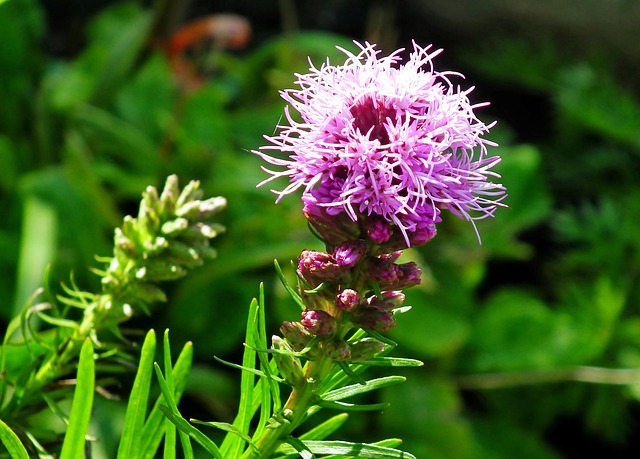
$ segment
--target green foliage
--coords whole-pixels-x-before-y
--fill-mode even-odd
[[[89,430],[123,449],[118,457],[153,457],[164,441],[164,457],[176,457],[179,442],[184,455],[220,451],[221,457],[241,457],[262,431],[251,427],[287,422],[274,416],[283,405],[284,389],[267,343],[267,336],[299,309],[272,271],[273,259],[295,259],[303,248],[316,248],[294,199],[273,206],[274,196],[254,186],[264,178],[258,159],[246,151],[257,147],[278,121],[283,107],[276,91],[291,86],[294,72],[307,69],[307,55],[317,64],[338,57],[335,46],[352,47],[348,38],[321,33],[280,36],[237,55],[216,49],[212,76],[197,90],[186,90],[161,52],[146,47],[154,14],[131,2],[105,9],[87,25],[85,49],[69,60],[43,53],[44,18],[41,6],[34,0],[12,0],[0,3],[0,92],[4,97],[0,109],[0,298],[0,316],[7,325],[1,358],[3,372],[0,438],[12,456],[43,455],[60,445],[73,389],[52,385],[46,399],[38,398],[39,417],[12,418],[14,387],[22,387],[52,352],[68,342],[76,357],[86,341],[77,322],[95,303],[101,286],[85,267],[94,265],[94,255],[110,253],[111,233],[144,189],[171,174],[199,180],[206,195],[225,195],[231,206],[219,219],[229,230],[217,243],[218,259],[172,284],[162,308],[153,305],[165,295],[148,285],[183,273],[176,265],[194,267],[208,249],[194,257],[179,244],[166,253],[160,237],[191,244],[193,232],[181,228],[181,216],[143,211],[136,218],[136,230],[123,228],[113,278],[129,284],[138,272],[125,269],[127,261],[137,260],[152,279],[139,283],[134,296],[111,290],[120,304],[153,311],[143,326],[171,329],[174,342],[192,340],[172,367],[167,338],[159,380],[164,391],[155,398],[152,339],[147,336],[127,410],[108,412],[126,427],[111,434],[103,419]],[[638,319],[640,248],[640,193],[637,187],[640,105],[632,90],[622,85],[605,59],[565,56],[558,45],[548,41],[537,47],[509,38],[485,52],[470,44],[459,53],[468,69],[489,85],[514,94],[522,91],[551,107],[545,118],[523,128],[504,118],[494,131],[509,208],[478,224],[482,246],[467,223],[448,219],[439,226],[440,236],[425,248],[404,254],[425,269],[425,282],[406,293],[413,310],[400,318],[391,336],[408,359],[381,359],[367,364],[427,362],[424,367],[406,370],[407,382],[381,374],[390,368],[371,368],[368,385],[357,384],[363,368],[349,365],[352,377],[335,378],[322,411],[316,404],[307,425],[278,450],[279,457],[400,457],[398,441],[375,443],[376,438],[402,437],[403,449],[426,458],[512,458],[551,459],[563,456],[545,435],[567,417],[605,447],[628,442],[632,415],[639,401],[640,323]],[[136,361],[127,340],[105,350],[94,337],[96,387],[113,388],[125,365]],[[211,364],[211,354],[236,363],[239,342],[245,341],[238,392],[237,370]],[[349,411],[349,420],[327,408],[382,407],[385,413]],[[244,317],[257,281],[266,280],[264,291]],[[75,376],[77,360],[71,359],[58,371],[60,376]],[[43,297],[30,296],[44,276],[50,263]],[[145,205],[156,205],[162,194],[145,193]],[[154,253],[172,257],[171,264],[154,264]],[[352,391],[357,401],[339,399],[340,390]],[[115,332],[124,317],[105,322]],[[328,438],[356,438],[350,446]],[[183,391],[191,397],[177,410]],[[125,252],[130,243],[145,252]],[[241,414],[232,416],[237,398]],[[99,411],[101,396],[92,405]]]

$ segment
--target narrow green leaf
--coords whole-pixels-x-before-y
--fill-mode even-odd
[[[253,396],[255,381],[255,376],[254,372],[256,363],[256,352],[245,345],[243,354],[241,384],[241,397],[239,403],[238,413],[233,424],[241,432],[245,434],[249,433],[250,422],[253,416],[254,411],[253,404]],[[221,450],[224,457],[240,457],[243,449],[243,440],[236,435],[227,434],[221,446]],[[253,341],[253,332],[257,326],[259,304],[255,298],[250,305],[246,329],[245,342],[249,344]]]
[[[178,411],[176,402],[167,384],[157,363],[154,363],[154,367],[161,390],[165,401],[169,406],[169,410],[173,416],[167,416],[167,410],[161,405],[159,405],[160,410],[180,429],[179,434],[180,439],[184,454],[186,459],[193,459],[193,453],[188,433],[185,433],[183,429],[178,425],[176,424],[175,419],[181,419],[188,424],[188,422],[181,417],[179,411]]]
[[[364,365],[376,366],[395,367],[415,367],[425,365],[421,361],[413,359],[406,358],[384,357],[377,357],[370,360],[359,362],[357,363]]]
[[[245,441],[252,447],[255,449],[255,446],[251,443],[251,438],[247,435],[238,430],[234,425],[228,423],[222,422],[216,422],[200,421],[195,419],[191,419],[190,422],[207,426],[211,427],[231,433],[237,435]]]
[[[6,448],[9,454],[12,459],[29,459],[28,453],[16,434],[0,419],[0,439]]]
[[[382,410],[388,407],[390,403],[386,403],[368,404],[366,405],[349,403],[337,401],[322,401],[318,403],[319,407],[330,409],[335,409],[345,411],[371,411]]]
[[[144,424],[148,400],[152,377],[153,362],[155,357],[156,345],[156,339],[154,330],[150,330],[146,336],[142,347],[138,369],[131,392],[125,415],[122,437],[119,444],[117,455],[117,459],[133,459],[139,457],[141,451],[140,447],[142,440],[140,433]]]
[[[164,334],[163,349],[164,364],[167,386],[173,396],[175,393],[175,381],[173,372],[171,355],[169,337],[169,330],[167,329]],[[163,457],[165,459],[174,459],[176,455],[176,427],[171,420],[167,418],[164,422],[165,426],[165,435]]]
[[[376,442],[372,443],[372,445],[385,447],[392,448],[396,448],[402,444],[402,440],[398,439],[386,439]],[[355,456],[333,455],[326,456],[322,459],[355,459]]]
[[[241,365],[236,364],[226,361],[214,356],[214,359],[225,365],[256,375],[262,377],[267,378],[267,377],[271,378],[276,381],[282,383],[286,382],[284,379],[279,377],[272,374],[268,375],[263,371]],[[244,348],[249,348],[248,346]]]
[[[204,434],[177,413],[173,411],[169,408],[160,404],[160,408],[167,418],[182,432],[193,438],[208,452],[214,457],[217,458],[222,459],[223,457],[215,443]]]
[[[164,402],[164,398],[161,393],[156,400],[144,426],[142,433],[142,442],[141,447],[142,459],[152,459],[156,457],[156,452],[165,434],[165,423],[169,421],[173,429],[175,435],[175,427],[166,417],[159,408],[160,404]],[[178,403],[184,391],[190,370],[193,357],[193,346],[188,341],[183,348],[173,368],[173,374],[176,386],[174,396],[174,400]]]
[[[258,422],[258,426],[254,435],[260,435],[262,429],[266,428],[273,413],[278,411],[281,407],[280,392],[279,385],[272,377],[271,365],[267,356],[262,353],[258,353],[258,358],[261,368],[265,373],[267,377],[259,380],[263,387],[260,408],[260,418]],[[264,294],[264,284],[261,282],[259,292],[258,315],[258,325],[255,332],[259,335],[256,337],[257,345],[266,349],[268,345],[267,341],[266,320]]]
[[[335,401],[350,397],[385,387],[401,383],[406,381],[406,378],[401,376],[389,376],[366,381],[365,385],[359,384],[349,385],[323,394],[322,399],[326,401]]]
[[[414,455],[392,448],[373,444],[353,443],[341,441],[303,441],[304,445],[314,454],[333,454],[345,456],[352,456],[360,458],[383,459],[391,459],[395,458],[404,459],[416,459]],[[277,448],[277,453],[292,454],[298,452],[295,448],[288,444],[284,443]]]
[[[277,260],[274,260],[275,269],[278,276],[282,284],[295,302],[299,305],[303,311],[306,307],[302,299],[295,289],[292,288],[287,281],[281,268]]]
[[[60,456],[61,459],[83,459],[85,441],[89,426],[93,401],[95,385],[95,366],[92,340],[86,339],[83,344],[81,349],[78,366],[77,382],[72,403],[69,421]]]
[[[366,380],[353,371],[351,367],[348,363],[340,361],[341,362],[336,362],[338,363],[338,367],[344,372],[344,374],[361,385],[365,385],[366,384]]]
[[[36,314],[39,318],[48,323],[55,326],[60,327],[64,327],[69,328],[74,330],[78,328],[78,322],[71,320],[53,317],[45,314],[41,312],[37,312]]]
[[[341,413],[331,418],[298,437],[302,440],[323,440],[341,427],[345,423],[349,416],[347,413]]]
[[[316,457],[308,448],[302,441],[294,437],[290,436],[284,441],[293,447],[299,454],[301,458],[306,459],[315,459]]]

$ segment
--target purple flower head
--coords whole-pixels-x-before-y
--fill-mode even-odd
[[[489,180],[499,176],[490,169],[500,161],[499,156],[487,157],[487,147],[496,145],[482,137],[494,124],[486,125],[476,117],[473,110],[488,104],[471,104],[468,97],[473,88],[464,90],[450,81],[450,77],[462,77],[455,72],[436,72],[431,61],[440,51],[430,51],[430,46],[423,48],[416,44],[407,61],[401,65],[400,50],[382,58],[372,44],[364,43],[358,56],[342,49],[348,58],[343,65],[334,66],[328,62],[317,68],[312,65],[308,74],[296,75],[299,88],[280,92],[289,105],[285,110],[286,124],[281,125],[277,134],[266,138],[271,143],[255,152],[267,162],[285,170],[275,171],[264,168],[272,176],[259,185],[280,177],[289,177],[290,184],[277,193],[280,198],[302,187],[304,204],[326,208],[327,215],[346,215],[354,222],[364,222],[371,218],[382,220],[399,229],[406,246],[417,245],[435,235],[434,224],[440,222],[440,209],[447,209],[460,218],[472,221],[492,215],[505,195],[504,187]],[[384,242],[388,232],[379,223],[372,226],[364,225],[371,237]],[[275,150],[289,155],[287,159],[270,156],[264,151]],[[295,119],[290,110],[298,111],[301,120]]]

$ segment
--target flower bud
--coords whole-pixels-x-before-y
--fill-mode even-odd
[[[390,223],[381,218],[377,217],[370,217],[368,220],[367,236],[376,244],[383,244],[389,240],[393,232]]]
[[[385,344],[382,342],[373,338],[367,337],[350,343],[351,353],[350,361],[355,362],[369,360],[374,357],[385,349]]]
[[[367,302],[370,307],[376,308],[382,310],[386,310],[390,311],[397,307],[402,305],[405,300],[405,295],[400,291],[386,291],[382,293],[382,297],[375,295],[367,299]]]
[[[357,240],[353,241],[350,241],[343,243],[336,247],[333,253],[333,257],[338,265],[344,268],[350,268],[357,264],[366,254],[367,249],[365,241],[361,240]]]
[[[401,273],[399,267],[391,261],[380,259],[371,259],[368,268],[368,274],[371,279],[378,283],[381,288],[385,289],[396,288],[395,286],[400,278]]]
[[[400,271],[399,282],[393,289],[397,289],[404,288],[419,285],[421,281],[421,276],[422,272],[415,262],[409,262],[398,266]]]
[[[287,322],[285,321],[280,328],[280,331],[284,337],[291,345],[295,351],[299,352],[303,350],[313,338],[313,335],[311,335],[304,325],[299,322]]]
[[[301,198],[304,204],[303,211],[304,215],[325,243],[331,247],[336,246],[345,241],[351,240],[358,237],[360,230],[357,223],[350,219],[344,212],[337,215],[330,215],[325,207],[318,205],[318,201],[316,197],[312,195],[308,195]]]
[[[402,250],[397,250],[392,252],[380,254],[378,257],[381,261],[382,260],[394,263],[397,261],[402,254]]]
[[[326,337],[331,336],[337,331],[337,325],[334,317],[322,310],[307,310],[302,313],[302,318],[300,322],[309,332],[317,336]]]
[[[420,246],[425,244],[435,237],[437,233],[437,229],[433,221],[427,221],[418,223],[415,231],[409,234],[409,240],[412,247]]]
[[[306,250],[301,253],[299,259],[298,274],[311,285],[316,286],[325,281],[338,281],[342,273],[342,268],[336,263],[334,258],[327,254],[315,251]]]
[[[339,309],[348,311],[352,309],[359,303],[360,299],[358,292],[352,289],[343,289],[336,297],[336,305]]]
[[[332,339],[324,343],[324,348],[326,355],[330,357],[333,361],[349,361],[351,358],[351,350],[349,345],[344,340],[338,339]]]
[[[351,317],[351,321],[362,329],[380,332],[387,332],[389,329],[394,327],[396,322],[394,317],[392,311],[370,307],[360,307],[355,310]]]
[[[305,380],[300,360],[295,356],[286,354],[274,353],[273,356],[281,376],[290,384],[294,387],[301,385]],[[273,349],[290,352],[294,352],[292,347],[287,342],[275,334],[272,338],[272,345]]]

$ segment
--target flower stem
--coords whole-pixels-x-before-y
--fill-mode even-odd
[[[254,442],[255,448],[248,448],[240,459],[265,459],[271,457],[281,442],[306,420],[309,409],[317,400],[317,393],[322,381],[333,369],[334,363],[332,359],[323,355],[316,360],[307,362],[305,380],[299,387],[294,387],[279,416],[282,421],[278,426],[273,428],[267,427],[263,432]]]

